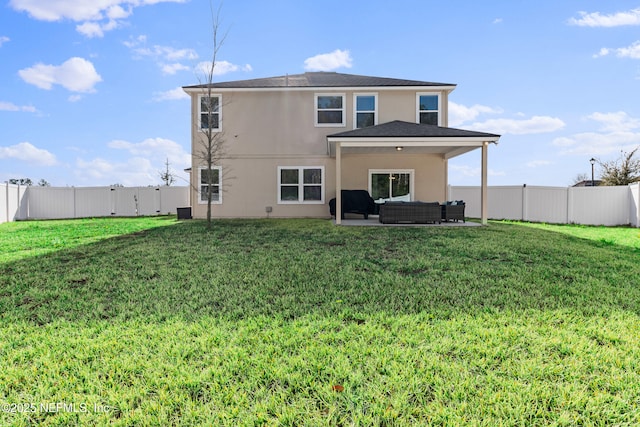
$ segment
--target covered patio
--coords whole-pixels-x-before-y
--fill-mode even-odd
[[[486,226],[488,217],[487,196],[488,147],[490,143],[497,143],[501,135],[480,132],[399,121],[393,121],[383,124],[334,134],[327,137],[327,148],[331,156],[336,158],[336,212],[342,212],[341,190],[343,189],[343,156],[355,155],[372,154],[391,156],[401,153],[405,155],[434,155],[444,160],[444,178],[443,195],[446,190],[448,171],[446,165],[448,160],[476,149],[482,149],[481,162],[481,224]],[[335,224],[342,225],[341,215],[336,215]]]

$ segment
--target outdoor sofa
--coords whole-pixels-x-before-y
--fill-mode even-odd
[[[412,202],[387,202],[381,205],[379,211],[379,221],[384,224],[407,223],[441,223],[442,217],[442,210],[441,205],[437,202],[426,202],[414,201]]]
[[[341,218],[344,218],[344,213],[349,213],[362,214],[366,220],[369,214],[377,214],[377,206],[367,190],[341,190],[341,196],[342,209]],[[334,198],[329,201],[330,213],[332,216],[336,216],[336,199]]]

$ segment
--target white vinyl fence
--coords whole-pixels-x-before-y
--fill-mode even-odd
[[[176,208],[190,206],[188,187],[37,187],[33,186],[27,187],[8,184],[1,184],[0,192],[0,222],[28,219],[54,219],[96,217],[119,216],[142,216],[172,214],[176,214]]]
[[[504,219],[537,222],[612,226],[625,225],[639,226],[640,210],[640,184],[636,183],[628,186],[604,187],[552,187],[526,186],[492,186],[488,188],[488,218],[493,219]],[[470,217],[480,218],[481,214],[481,187],[450,186],[448,200],[464,200],[466,204],[465,214]]]

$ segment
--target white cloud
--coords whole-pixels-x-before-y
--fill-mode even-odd
[[[154,168],[151,162],[147,159],[139,157],[135,157],[119,162],[110,161],[102,158],[96,158],[89,160],[77,159],[74,173],[81,182],[90,182],[104,185],[121,184],[127,186],[136,186],[157,185],[160,180],[158,173],[159,168]]]
[[[599,52],[593,55],[594,59],[595,58],[606,56],[613,53],[618,57],[623,58],[640,59],[640,41],[636,41],[627,47],[617,48],[601,48]]]
[[[17,73],[26,82],[34,85],[42,89],[50,90],[55,83],[73,92],[90,93],[95,92],[94,85],[103,80],[101,76],[97,73],[92,63],[84,58],[73,57],[58,66],[53,65],[37,64],[32,67],[21,70]]]
[[[172,140],[161,138],[149,138],[137,143],[133,143],[122,140],[114,140],[107,144],[109,148],[124,150],[135,156],[142,156],[149,159],[153,159],[163,161],[168,158],[171,164],[182,169],[189,166],[191,160],[190,154],[185,151],[182,146]]]
[[[470,125],[471,129],[501,134],[514,134],[518,135],[529,134],[536,134],[554,132],[563,128],[565,124],[561,119],[547,116],[534,116],[528,119],[491,119],[484,122],[480,122]]]
[[[470,107],[469,107],[449,101],[449,125],[453,127],[458,126],[466,122],[476,119],[480,114],[497,114],[502,112],[502,110],[482,105],[476,104]]]
[[[164,74],[172,75],[179,71],[189,70],[190,67],[178,62],[182,60],[193,60],[198,58],[197,52],[192,49],[177,49],[169,46],[155,45],[151,47],[146,46],[147,37],[143,35],[122,43],[129,48],[137,59],[144,58],[150,58],[156,61]]]
[[[158,92],[154,93],[153,101],[167,101],[172,100],[189,99],[189,95],[186,93],[184,91],[181,87],[179,87],[163,92]]]
[[[19,106],[9,102],[0,101],[0,111],[12,111],[19,112],[17,111],[36,113],[37,111],[36,107],[30,106]]]
[[[499,24],[503,22],[503,19],[501,18],[497,18],[491,23],[495,24]]]
[[[105,31],[110,31],[123,24],[121,20],[129,17],[133,12],[133,8],[141,6],[167,2],[183,3],[188,0],[63,0],[10,0],[9,4],[14,10],[27,12],[33,19],[52,22],[66,20],[84,23],[76,27],[77,31],[88,37],[102,37]]]
[[[11,40],[8,37],[4,36],[0,36],[0,47],[5,43],[9,41]]]
[[[615,14],[604,15],[599,12],[588,13],[583,11],[578,12],[580,18],[570,18],[568,22],[571,25],[591,27],[612,27],[632,25],[640,25],[640,7],[629,11],[613,13]]]
[[[630,151],[640,144],[640,132],[636,132],[640,127],[640,120],[629,116],[626,112],[618,111],[620,112],[606,113],[595,112],[585,118],[600,124],[599,132],[585,132],[579,133],[566,137],[557,138],[552,141],[553,145],[563,148],[562,154],[575,154],[596,156],[609,154],[620,151],[621,149]]]
[[[39,166],[52,166],[58,163],[57,162],[55,155],[44,149],[40,149],[28,142],[22,142],[15,145],[6,147],[0,146],[0,159],[4,159],[7,158],[21,160]]]
[[[353,60],[348,50],[342,50],[338,49],[330,53],[321,54],[308,58],[304,61],[304,68],[308,71],[331,71],[342,67],[347,68],[351,68],[352,66]]]
[[[168,159],[173,173],[188,182],[188,177],[183,173],[183,169],[191,165],[191,156],[177,143],[171,140],[162,138],[149,138],[137,143],[121,140],[115,140],[106,144],[109,148],[126,152],[132,157],[121,160],[111,160],[100,157],[87,160],[81,158],[77,158],[75,171],[76,175],[80,180],[107,185],[118,183],[127,186],[135,186],[156,185],[160,184],[159,172],[164,169],[164,162]]]
[[[607,132],[620,132],[629,131],[640,128],[640,119],[630,117],[626,112],[618,111],[619,112],[605,113],[596,112],[586,117],[589,119],[602,124],[601,130]]]
[[[243,66],[231,63],[227,61],[217,61],[214,68],[213,73],[214,76],[220,76],[231,72],[240,71],[248,72],[252,71],[251,65],[247,64]],[[196,72],[206,77],[209,73],[211,66],[211,62],[204,61],[199,63],[196,67]]]
[[[105,32],[113,30],[121,25],[118,21],[114,20],[110,20],[105,23],[93,22],[86,22],[82,24],[76,26],[76,30],[80,33],[84,35],[89,38],[97,37],[102,38]]]
[[[629,151],[640,145],[640,133],[626,132],[614,132],[608,133],[587,132],[577,134],[567,137],[557,138],[552,141],[553,145],[565,148],[560,154],[574,154],[594,156],[600,156],[616,152],[622,149]]]
[[[163,74],[173,75],[177,73],[179,71],[189,70],[189,67],[179,63],[175,63],[171,64],[165,64],[161,66],[161,71],[162,69]]]

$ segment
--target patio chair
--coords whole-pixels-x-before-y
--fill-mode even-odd
[[[442,221],[460,221],[465,222],[465,205],[464,201],[448,201],[441,205]]]

